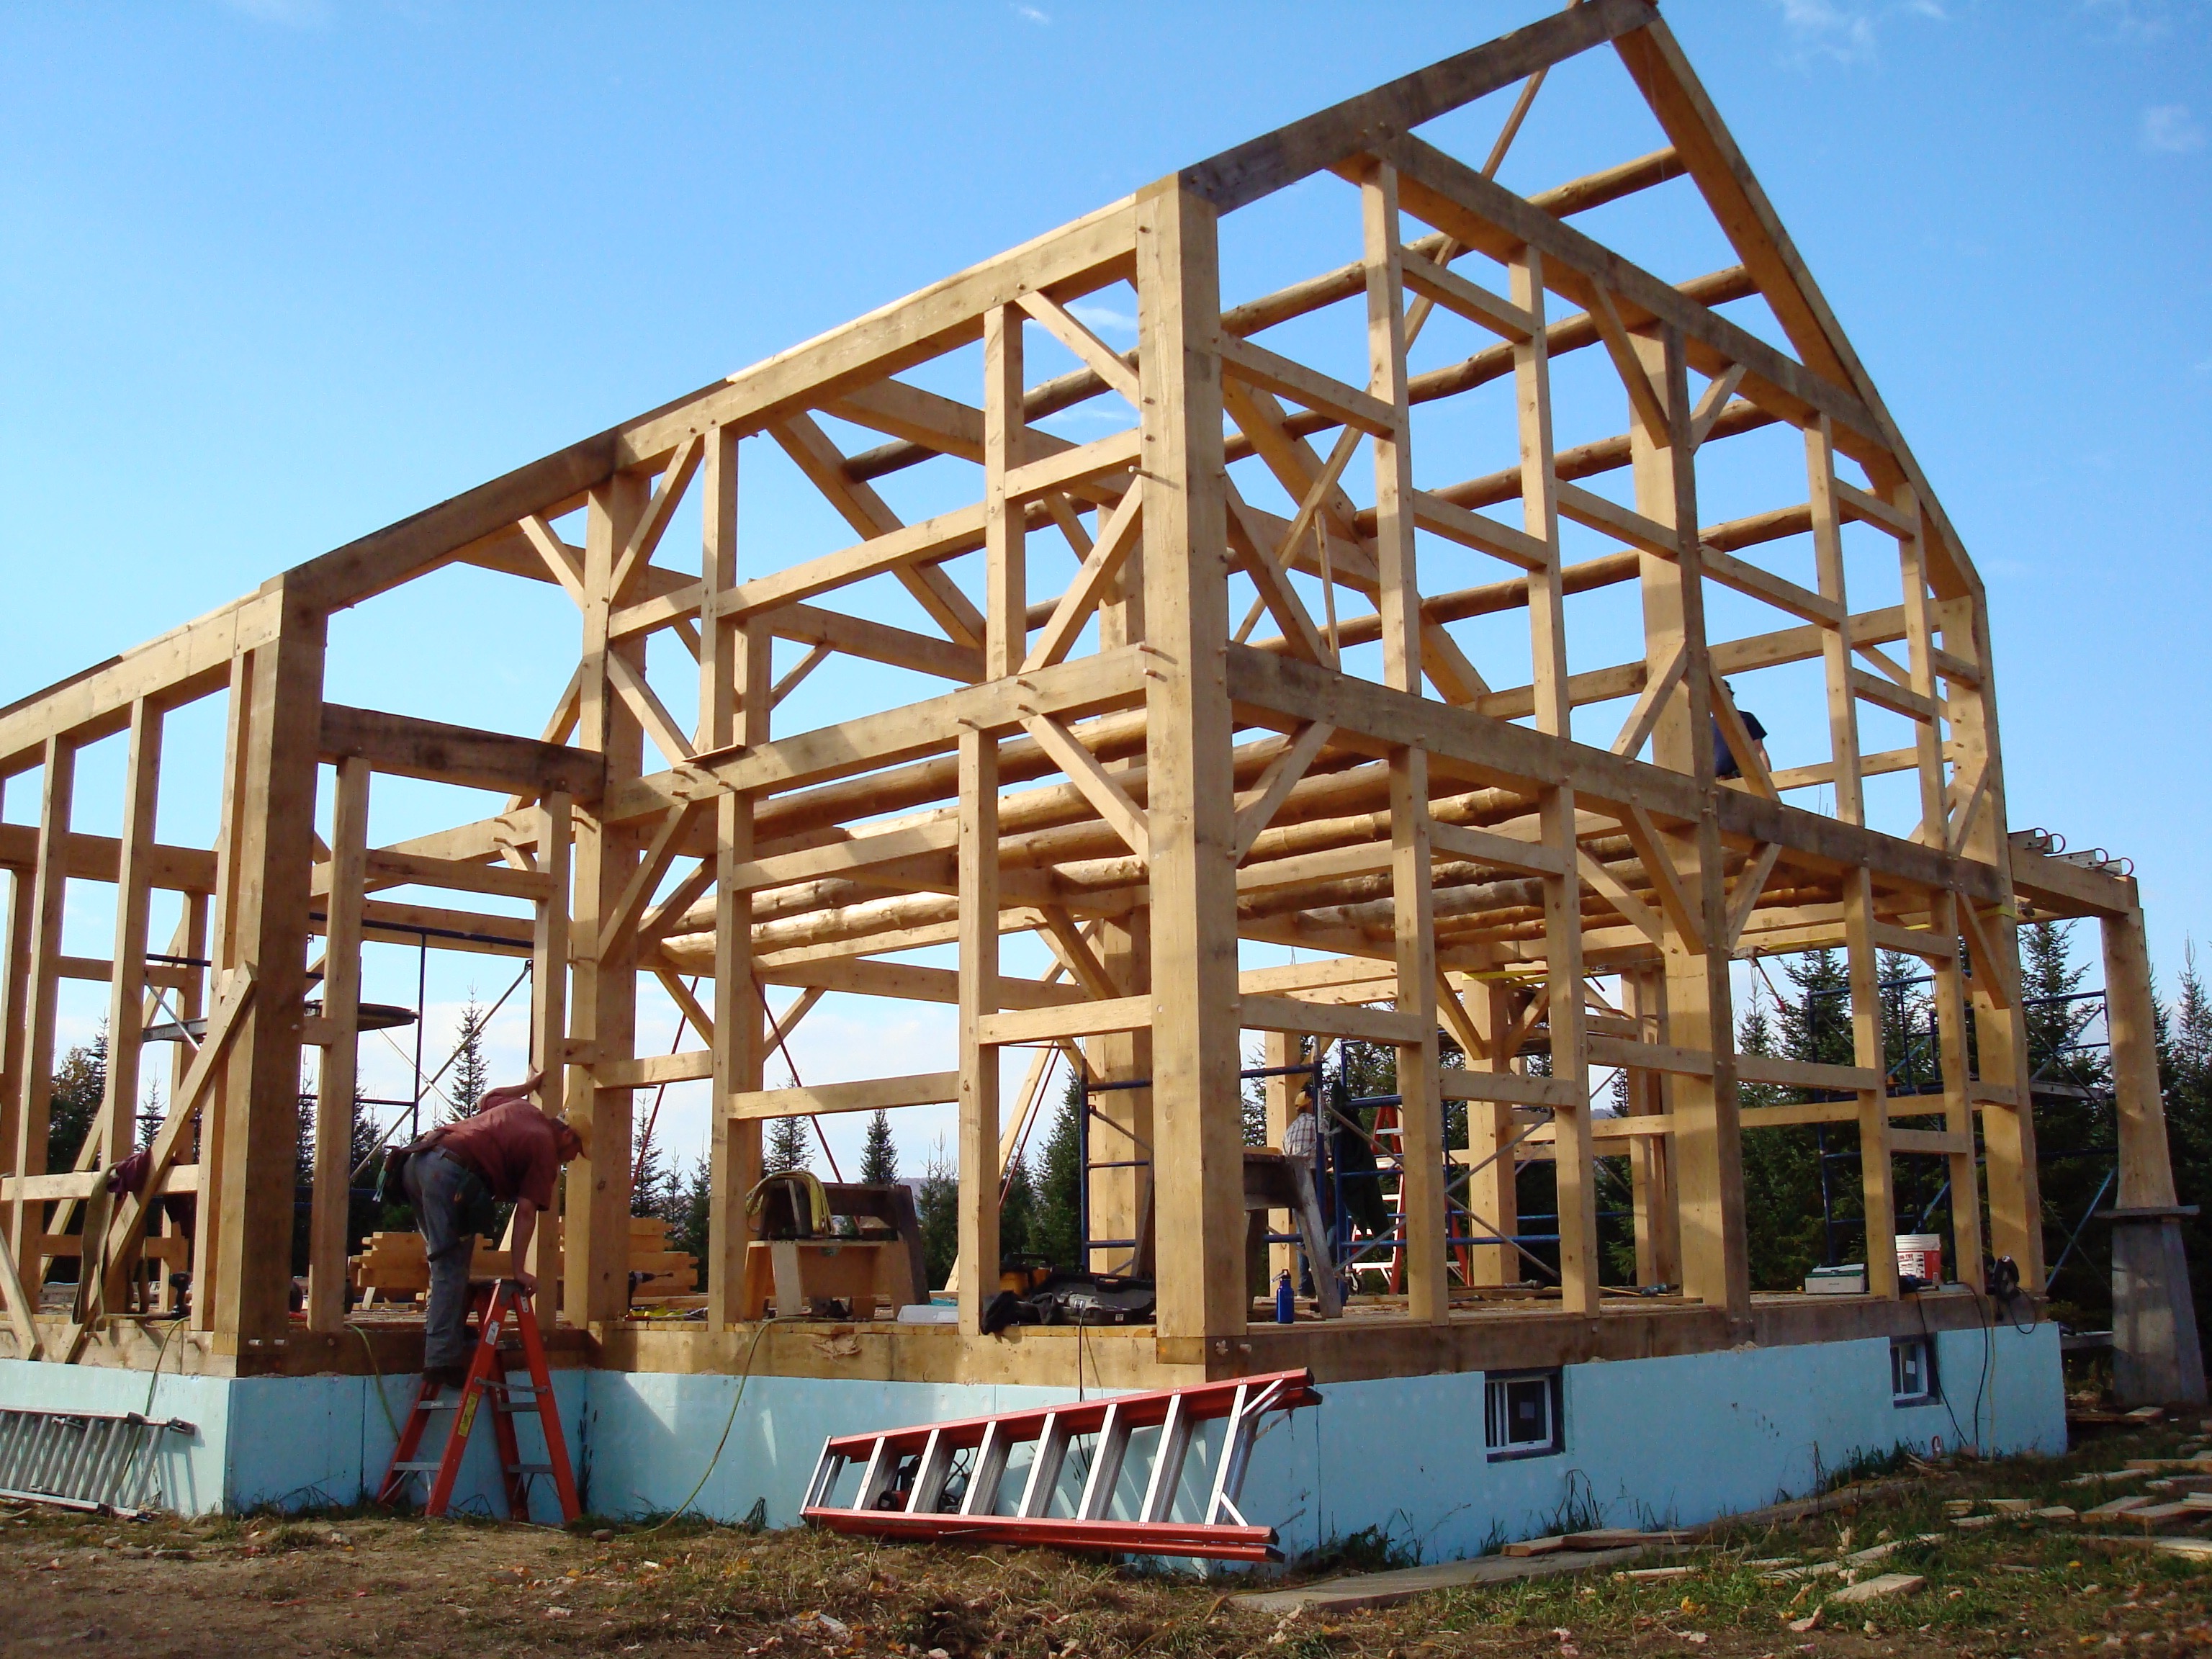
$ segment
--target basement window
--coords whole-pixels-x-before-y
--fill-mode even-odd
[[[1486,1376],[1486,1443],[1488,1459],[1493,1462],[1556,1454],[1564,1449],[1561,1371],[1556,1370],[1492,1374]]]
[[[1940,1398],[1936,1364],[1936,1349],[1932,1338],[1924,1335],[1894,1339],[1891,1346],[1893,1400],[1896,1407],[1913,1407],[1934,1403]]]

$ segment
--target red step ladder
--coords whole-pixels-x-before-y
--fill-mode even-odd
[[[1070,1405],[828,1439],[807,1490],[801,1520],[842,1533],[906,1539],[961,1540],[1255,1561],[1281,1559],[1273,1528],[1250,1525],[1236,1507],[1262,1415],[1321,1403],[1308,1370],[1300,1370],[1182,1389],[1111,1396]],[[1201,1515],[1180,1520],[1173,1513],[1196,1427],[1219,1419],[1228,1422]],[[1137,1455],[1150,1459],[1127,1520],[1109,1516],[1137,1431],[1158,1430]],[[998,1513],[1011,1451],[1024,1443],[1034,1447],[1012,1512]],[[1070,1455],[1086,1459],[1079,1493],[1052,1514]],[[852,1467],[861,1471],[846,1501],[836,1501],[842,1476]]]
[[[377,1496],[380,1505],[398,1503],[411,1477],[428,1476],[430,1486],[423,1513],[436,1518],[446,1515],[480,1406],[489,1400],[510,1519],[527,1521],[530,1481],[536,1475],[551,1475],[565,1522],[574,1522],[582,1511],[559,1419],[542,1339],[528,1298],[514,1281],[501,1280],[476,1290],[476,1308],[482,1332],[477,1350],[458,1396],[441,1400],[439,1385],[424,1378]],[[538,1416],[549,1460],[541,1465],[523,1463],[514,1419],[524,1413]],[[417,1456],[433,1414],[456,1412],[441,1455],[434,1461]],[[503,1328],[510,1317],[526,1361],[528,1382],[514,1382],[501,1353]]]

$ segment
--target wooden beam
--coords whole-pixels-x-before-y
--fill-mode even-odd
[[[383,712],[326,702],[323,707],[319,754],[328,763],[361,757],[377,772],[529,796],[556,788],[585,802],[598,800],[605,772],[602,758],[582,749]]]
[[[1224,215],[1359,153],[1376,132],[1410,130],[1627,31],[1647,26],[1657,14],[1644,0],[1592,0],[1227,150],[1182,172],[1179,182]]]

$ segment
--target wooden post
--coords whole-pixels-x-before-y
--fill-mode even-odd
[[[2114,1389],[2124,1405],[2204,1403],[2206,1380],[2175,1192],[2159,1074],[2155,1036],[2156,1011],[2142,913],[2133,909],[2100,915],[2108,1028],[2118,1129],[2118,1192],[2113,1225]]]
[[[1249,1319],[1243,1251],[1242,1144],[1231,710],[1226,684],[1228,555],[1220,381],[1218,246],[1216,210],[1170,178],[1139,195],[1136,229],[1145,497],[1143,544],[1147,670],[1148,819],[1169,827],[1151,846],[1152,1033],[1157,1224],[1160,1238],[1158,1334],[1182,1364],[1198,1360],[1203,1339],[1243,1330]]]
[[[981,1020],[997,1010],[999,969],[998,746],[992,734],[969,728],[960,734],[958,755],[960,815],[958,836],[959,943],[958,1259],[962,1266],[957,1291],[961,1329],[980,1335],[984,1310],[998,1289],[1000,1256],[998,1169],[1000,1052],[981,1042]]]
[[[1638,1285],[1645,1286],[1680,1284],[1680,1249],[1669,1136],[1638,1135],[1630,1142],[1632,1197]],[[1657,1042],[1667,1041],[1664,970],[1641,968],[1623,974],[1624,1011],[1636,1020],[1641,1041]],[[1656,1070],[1637,1068],[1627,1071],[1627,1111],[1630,1115],[1658,1115],[1670,1111],[1670,1078]]]
[[[316,1114],[307,1306],[309,1330],[336,1334],[344,1323],[353,1126],[357,1072],[362,939],[372,774],[368,761],[355,756],[337,762],[332,822],[322,1003],[325,1030]]]
[[[4,979],[0,979],[0,988],[4,988],[4,1013],[0,1013],[0,1175],[32,1174],[17,1166],[16,1126],[21,1114],[25,1055],[28,1040],[28,1007],[33,936],[35,931],[35,881],[33,870],[15,866],[9,869],[9,902]],[[12,1218],[15,1205],[0,1208],[0,1242],[12,1243],[17,1234]]]
[[[1414,1320],[1443,1324],[1449,1316],[1442,1106],[1437,1085],[1437,987],[1430,837],[1428,756],[1407,747],[1393,752],[1389,763],[1396,1008],[1422,1020],[1423,1040],[1397,1048],[1401,1165],[1400,1202],[1403,1214],[1409,1316]],[[1362,182],[1362,198],[1370,394],[1393,407],[1392,434],[1373,438],[1376,489],[1376,549],[1386,685],[1413,696],[1423,693],[1422,635],[1412,498],[1410,416],[1397,180],[1394,168],[1378,165]]]
[[[759,1120],[732,1120],[726,1109],[730,1097],[762,1087],[764,1011],[753,966],[751,892],[738,885],[735,872],[754,852],[753,803],[750,793],[730,791],[718,798],[715,810],[714,1108],[709,1138],[710,1213],[708,1266],[708,1324],[717,1330],[739,1321],[749,1233],[744,1198],[760,1178],[762,1130]],[[703,750],[764,743],[769,735],[771,642],[758,622],[734,622],[720,615],[720,597],[736,586],[739,574],[737,536],[738,433],[724,426],[710,434],[702,473],[703,551],[699,747]]]
[[[533,927],[532,969],[532,1066],[544,1076],[538,1095],[540,1109],[548,1115],[566,1117],[566,1077],[563,1053],[567,1039],[568,981],[571,952],[569,918],[574,808],[566,791],[548,791],[541,799],[537,849],[538,868],[550,882],[551,892],[538,901]],[[537,1311],[543,1324],[557,1320],[565,1291],[562,1218],[565,1203],[557,1201],[555,1209],[540,1216],[532,1238],[527,1267],[541,1281]]]
[[[575,1323],[586,1325],[619,1321],[628,1312],[632,1091],[627,1087],[599,1087],[588,1066],[573,1067],[566,1087],[569,1116],[585,1125],[589,1152],[569,1167],[564,1218],[564,1304]],[[641,773],[644,736],[639,719],[616,690],[611,662],[618,657],[641,676],[646,639],[610,640],[610,617],[626,595],[615,592],[616,563],[647,503],[647,479],[619,473],[589,492],[586,536],[579,744],[605,755],[608,791]],[[613,961],[599,956],[603,926],[613,917],[638,861],[637,830],[606,823],[589,810],[578,815],[574,841],[572,1033],[595,1062],[632,1058],[635,1035],[636,975],[629,952]]]
[[[1662,908],[1666,1042],[1712,1055],[1712,1075],[1677,1075],[1667,1082],[1677,1127],[1669,1151],[1680,1279],[1686,1294],[1746,1320],[1750,1307],[1723,860],[1716,815],[1711,665],[1706,636],[1692,419],[1681,336],[1670,327],[1654,337],[1633,336],[1634,355],[1654,385],[1668,424],[1661,433],[1639,416],[1630,431],[1637,510],[1677,532],[1675,558],[1643,554],[1641,569],[1648,672],[1658,675],[1679,658],[1681,678],[1653,728],[1654,763],[1695,777],[1706,805],[1695,826],[1662,826],[1655,850],[1672,861],[1699,924],[1694,934]]]
[[[118,855],[115,936],[110,985],[106,1111],[108,1133],[98,1164],[112,1165],[133,1151],[143,1055],[149,920],[163,721],[160,708],[141,697],[132,706]]]
[[[1465,1103],[1468,1127],[1468,1160],[1471,1170],[1468,1201],[1478,1232],[1494,1228],[1499,1237],[1510,1238],[1518,1233],[1517,1185],[1518,1152],[1509,1146],[1516,1133],[1510,1104],[1472,1099]],[[1506,1046],[1516,1023],[1510,986],[1500,979],[1488,977],[1475,981],[1464,999],[1486,1051],[1479,1062],[1472,1054],[1468,1063],[1493,1073],[1513,1072],[1513,1055]],[[1477,1244],[1473,1252],[1473,1284],[1487,1286],[1516,1283],[1528,1277],[1518,1250],[1510,1244]]]
[[[1964,979],[1955,951],[1932,964],[1947,1132],[1960,1138],[1965,1150],[1949,1156],[1954,1259],[1950,1265],[1959,1281],[1978,1290],[1986,1289],[1978,1161],[1974,1152],[1975,1117],[1972,1095],[1971,1056]],[[1935,932],[1942,939],[1954,942],[1960,935],[1955,895],[1947,892],[1936,896],[1932,919]]]
[[[1982,1126],[1991,1254],[2013,1259],[2025,1289],[2039,1293],[2045,1285],[2027,1031],[2020,1005],[2017,920],[2008,905],[2004,911],[1974,912],[1990,955],[1976,952],[1967,982],[1973,1012],[1974,1047],[1983,1085]],[[1994,867],[2008,893],[2011,890],[2010,859],[1986,609],[1978,595],[1972,594],[1937,603],[1945,649],[1977,665],[1979,685],[1954,684],[1949,702],[1959,801],[1948,833],[1952,851]]]
[[[1540,793],[1540,841],[1561,868],[1542,882],[1553,1075],[1562,1080],[1574,1103],[1555,1108],[1554,1143],[1563,1301],[1566,1311],[1595,1314],[1600,1310],[1600,1269],[1589,1105],[1581,914],[1574,790],[1564,784]],[[1543,322],[1546,297],[1541,254],[1531,246],[1510,264],[1512,299],[1536,320],[1531,336],[1514,346],[1524,527],[1547,549],[1547,566],[1528,577],[1533,682],[1537,729],[1564,738],[1571,732],[1548,353]]]
[[[232,897],[234,957],[256,971],[257,989],[233,1046],[221,1106],[225,1125],[222,1165],[202,1171],[204,1194],[211,1176],[222,1191],[215,1322],[218,1351],[246,1358],[281,1349],[289,1327],[301,1031],[308,943],[325,647],[325,617],[287,594],[276,639],[252,652],[251,732],[242,760],[243,794],[236,807],[237,879]]]
[[[1267,1145],[1280,1149],[1303,1080],[1291,1076],[1272,1076],[1265,1079],[1263,1091]],[[1302,1039],[1296,1034],[1270,1031],[1264,1034],[1263,1066],[1271,1070],[1289,1066],[1299,1059]],[[1296,1283],[1297,1245],[1287,1242],[1270,1245],[1267,1268],[1270,1290],[1281,1273],[1291,1272]],[[1278,1234],[1295,1231],[1296,1217],[1291,1210],[1267,1212],[1268,1231]]]
[[[245,814],[246,781],[256,728],[254,689],[257,663],[264,672],[271,666],[256,653],[246,652],[234,657],[226,708],[226,736],[216,854],[216,885],[211,903],[212,940],[204,999],[207,1007],[215,1005],[226,976],[246,958],[240,920],[248,846]],[[194,1331],[214,1332],[223,1267],[220,1242],[222,1229],[223,1186],[219,1174],[226,1164],[228,1117],[222,1103],[244,1076],[244,1063],[234,1042],[198,1112],[198,1157],[201,1178],[196,1208],[190,1323]],[[178,1109],[173,1091],[171,1114]]]
[[[35,856],[22,1060],[15,1126],[14,1168],[24,1175],[46,1174],[70,828],[76,750],[65,738],[50,737],[45,746],[39,835]],[[12,1206],[9,1244],[28,1294],[36,1297],[45,1276],[45,1203],[33,1200]]]

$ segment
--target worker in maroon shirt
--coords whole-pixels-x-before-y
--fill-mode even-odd
[[[582,1137],[568,1121],[544,1115],[529,1098],[544,1079],[535,1072],[525,1082],[488,1091],[471,1115],[434,1128],[410,1146],[403,1179],[424,1241],[431,1273],[425,1323],[424,1379],[434,1385],[458,1387],[464,1382],[471,1351],[466,1325],[469,1275],[476,1236],[489,1226],[495,1201],[514,1202],[512,1233],[513,1279],[531,1296],[538,1291],[537,1279],[525,1266],[538,1214],[553,1206],[559,1169],[585,1151]]]

